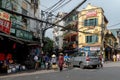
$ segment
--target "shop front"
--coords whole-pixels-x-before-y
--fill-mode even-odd
[[[25,39],[25,41],[21,39],[17,38],[13,36],[2,33],[0,33],[0,73],[6,73],[6,72],[8,73],[20,71],[22,70],[26,70],[27,67],[27,70],[29,66],[30,70],[32,68],[34,68],[34,62],[33,57],[35,54],[36,53],[31,53],[34,48],[35,50],[40,47],[40,44],[36,43],[38,42],[30,41],[26,41]],[[25,62],[28,61],[29,59],[29,63],[31,65],[28,65],[28,63]],[[30,56],[31,55],[33,56]]]
[[[91,53],[99,53],[100,51],[100,47],[98,46],[85,46],[79,49],[80,52],[86,52],[90,54]]]
[[[105,60],[112,60],[113,52],[114,52],[112,48],[108,46],[105,48]],[[116,55],[116,54],[115,53],[115,55]]]

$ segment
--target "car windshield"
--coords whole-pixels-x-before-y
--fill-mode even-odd
[[[92,52],[88,53],[88,56],[97,56],[97,53],[95,52]]]

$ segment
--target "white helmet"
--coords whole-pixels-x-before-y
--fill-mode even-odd
[[[53,53],[52,57],[56,57],[55,53],[54,55]]]

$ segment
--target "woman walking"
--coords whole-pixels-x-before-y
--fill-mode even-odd
[[[59,70],[62,71],[63,70],[64,58],[63,53],[60,53],[59,55],[58,62],[59,66]]]

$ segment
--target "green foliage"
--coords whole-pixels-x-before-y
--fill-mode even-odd
[[[45,52],[52,52],[53,46],[53,39],[52,41],[49,37],[45,37],[44,41],[44,45],[43,50]]]

